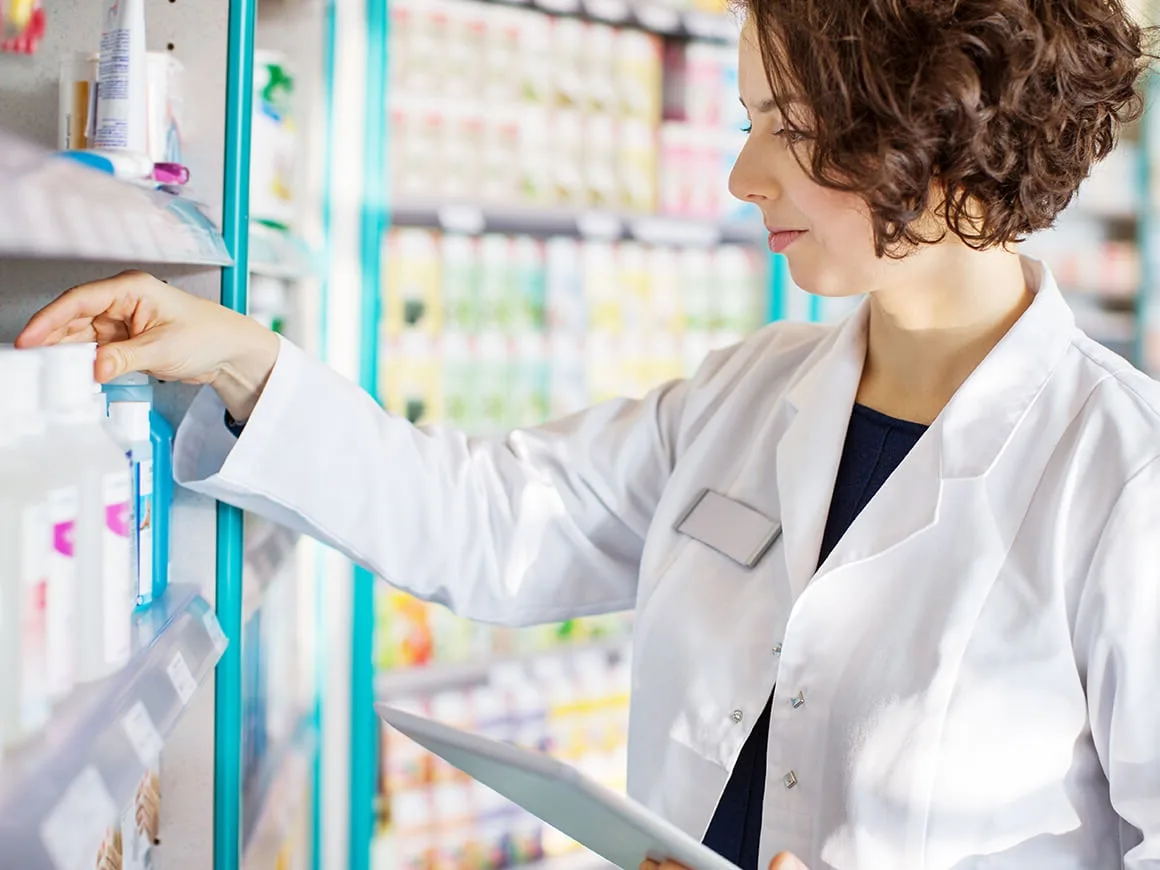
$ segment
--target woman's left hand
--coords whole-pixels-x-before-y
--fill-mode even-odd
[[[787,852],[783,852],[773,858],[768,870],[808,870],[805,864],[795,856]],[[640,870],[687,870],[684,866],[672,861],[661,862],[646,860],[640,866]]]

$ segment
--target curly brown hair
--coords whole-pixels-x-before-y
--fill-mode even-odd
[[[858,194],[870,206],[878,255],[900,256],[919,245],[937,242],[949,230],[973,248],[984,249],[1020,241],[1032,232],[1051,226],[1095,164],[1113,149],[1122,125],[1138,118],[1144,106],[1136,86],[1147,64],[1146,42],[1150,34],[1130,19],[1121,0],[741,0],[737,4],[754,24],[767,76],[787,127],[805,141],[797,157],[814,181],[829,188]],[[920,228],[921,218],[936,214],[947,229],[932,234]]]

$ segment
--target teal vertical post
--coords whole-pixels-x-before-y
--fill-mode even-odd
[[[379,334],[381,317],[383,240],[387,225],[388,200],[386,174],[389,15],[388,0],[366,0],[366,65],[364,164],[364,194],[361,223],[362,302],[361,306],[359,379],[362,387],[377,398],[379,375]],[[350,811],[350,870],[369,870],[374,832],[378,760],[378,720],[373,710],[375,687],[374,662],[374,577],[362,567],[354,570],[352,646]]]
[[[785,319],[786,313],[786,296],[788,284],[788,267],[784,256],[771,254],[768,259],[769,290],[768,295],[768,309],[767,316],[768,322],[775,322]]]
[[[325,129],[323,156],[324,177],[321,207],[322,255],[325,268],[319,295],[319,351],[324,360],[328,351],[330,262],[333,204],[333,147],[335,131],[334,94],[336,24],[336,0],[327,0],[323,12],[323,89]],[[321,870],[323,844],[322,801],[324,756],[323,721],[323,707],[326,689],[326,624],[324,616],[324,555],[320,550],[316,561],[315,618],[316,641],[315,660],[315,691],[313,721],[316,738],[311,773],[311,792],[313,796],[311,818],[311,870]]]
[[[1136,365],[1155,376],[1160,373],[1149,370],[1148,347],[1149,320],[1152,315],[1151,305],[1156,277],[1156,255],[1153,246],[1157,231],[1156,211],[1152,198],[1151,149],[1160,143],[1159,131],[1154,127],[1160,120],[1153,104],[1157,91],[1156,74],[1150,70],[1145,75],[1143,86],[1145,113],[1141,121],[1141,137],[1137,162],[1137,180],[1140,198],[1137,231],[1137,245],[1139,249],[1141,270],[1136,302],[1136,325],[1134,355]]]
[[[229,644],[217,667],[215,685],[214,778],[214,870],[239,870],[241,843],[241,756],[242,722],[241,639],[243,548],[243,516],[240,510],[220,503],[217,508],[217,550],[216,605],[218,618]],[[249,184],[254,38],[257,0],[230,0],[229,9],[224,169],[223,235],[235,264],[222,272],[221,304],[245,313],[248,276]]]

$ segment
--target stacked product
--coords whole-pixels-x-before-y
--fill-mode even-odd
[[[54,706],[67,698],[76,684],[104,679],[123,667],[131,654],[132,613],[158,595],[167,570],[168,488],[158,481],[158,472],[168,475],[172,433],[162,419],[152,414],[149,384],[120,384],[106,398],[93,378],[95,345],[64,345],[40,351],[0,350],[0,372],[10,391],[9,413],[0,435],[0,672],[6,681],[0,696],[0,747],[15,747],[41,731]]]
[[[560,758],[612,789],[623,792],[630,678],[627,656],[595,651],[566,657],[538,659],[531,667],[516,665],[496,669],[484,684],[391,700],[392,705]],[[560,855],[575,848],[571,842],[482,785],[465,776],[398,733],[383,730],[381,824],[393,847],[383,852],[394,867],[411,870],[498,870]]]
[[[387,294],[381,395],[389,409],[419,423],[445,422],[477,434],[495,434],[565,414],[614,396],[638,396],[667,379],[691,373],[710,350],[737,342],[764,322],[765,264],[763,256],[745,247],[726,245],[714,248],[646,246],[630,242],[615,244],[558,237],[543,241],[524,236],[488,235],[473,237],[414,229],[395,229],[388,238]]]
[[[437,198],[494,203],[606,208],[650,213],[656,211],[657,131],[660,120],[662,44],[659,38],[642,31],[472,0],[408,0],[392,4],[391,83],[391,156],[394,195],[401,201]]]
[[[695,42],[670,42],[665,49],[664,82],[664,121],[659,134],[660,208],[666,214],[716,220],[760,220],[756,205],[734,199],[728,192],[728,177],[745,141],[746,113],[738,98],[737,51],[735,45]]]

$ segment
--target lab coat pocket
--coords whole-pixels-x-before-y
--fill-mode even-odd
[[[680,554],[658,578],[648,602],[638,613],[636,652],[642,702],[666,717],[668,737],[722,768],[730,770],[754,721],[762,712],[777,675],[777,657],[772,652],[788,618],[787,597],[777,590],[785,584],[783,554],[779,543],[753,568],[748,568],[704,542],[684,535],[672,539]]]

